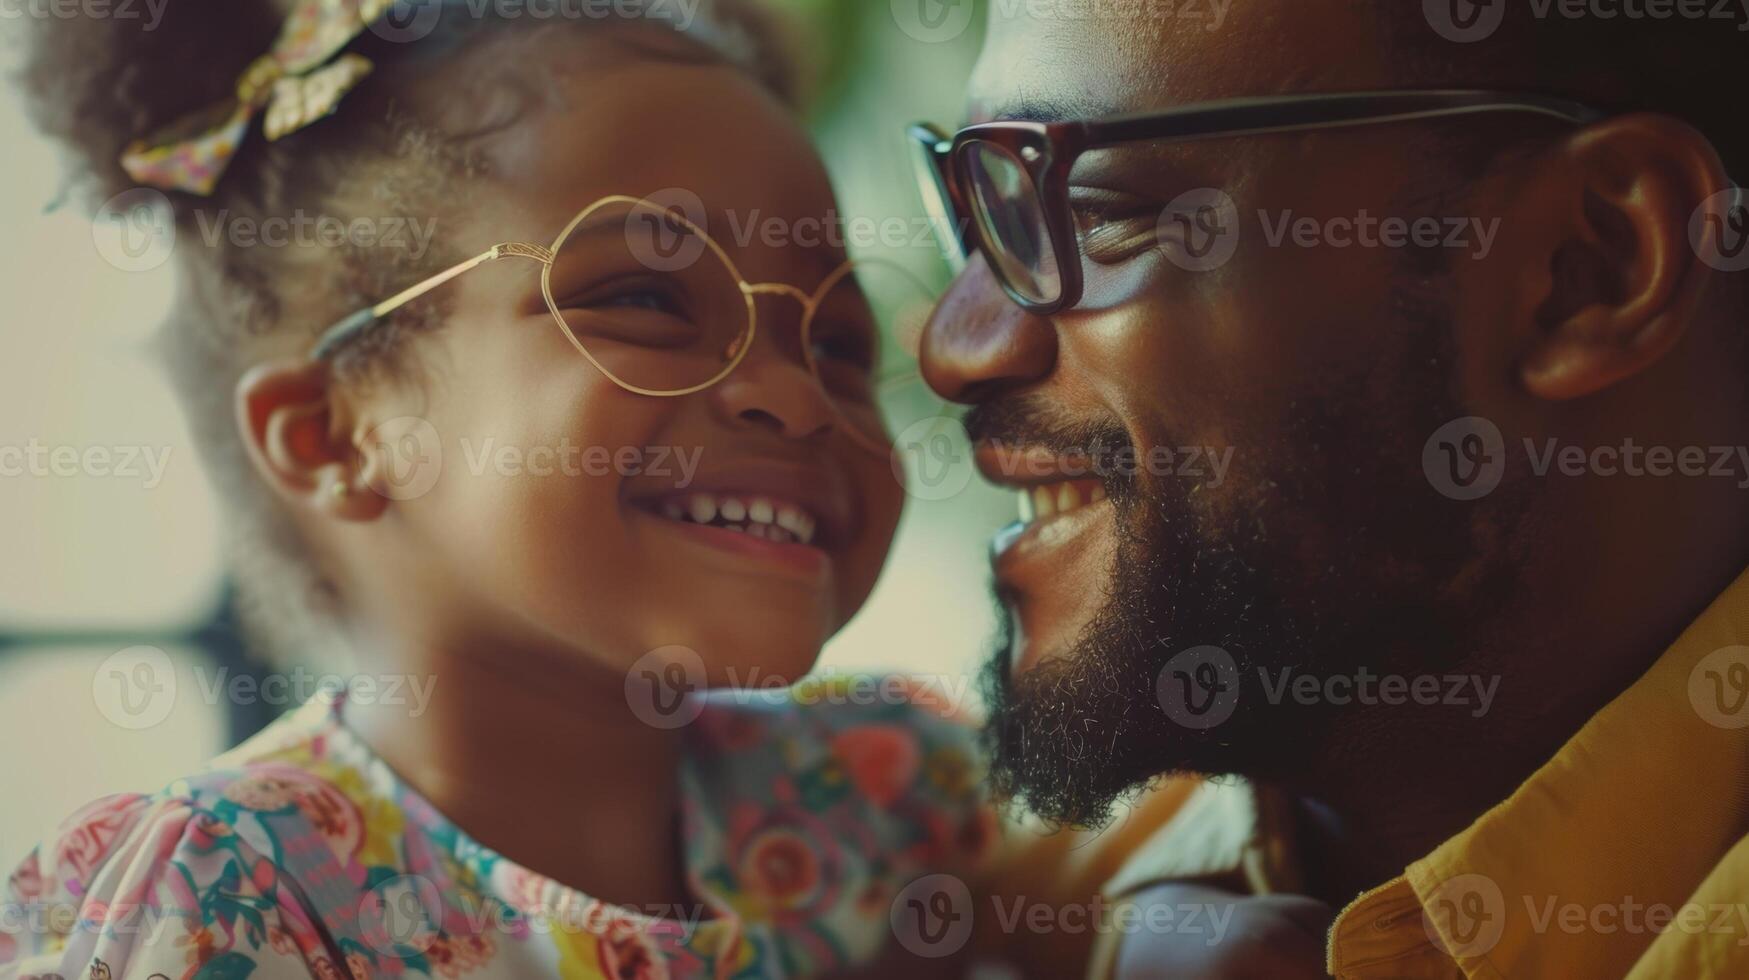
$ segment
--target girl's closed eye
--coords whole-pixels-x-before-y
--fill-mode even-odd
[[[655,274],[620,277],[574,289],[563,295],[556,294],[557,306],[568,327],[579,334],[605,340],[658,348],[682,348],[697,342],[703,329],[697,299],[673,277]]]
[[[816,321],[810,342],[815,361],[824,368],[829,365],[837,369],[868,374],[874,370],[874,343],[868,329]]]
[[[808,340],[811,358],[822,385],[829,393],[853,402],[869,401],[873,394],[878,332],[865,300],[845,301],[843,289],[836,289],[826,297],[811,323]]]

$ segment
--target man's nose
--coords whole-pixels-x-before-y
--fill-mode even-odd
[[[1025,312],[1004,294],[981,255],[975,255],[946,291],[926,324],[918,353],[923,378],[942,398],[963,403],[981,402],[1013,389],[1028,387],[1051,374],[1057,355],[1057,333],[1052,321]]]

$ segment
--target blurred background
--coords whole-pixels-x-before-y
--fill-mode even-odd
[[[5,316],[0,331],[0,449],[35,450],[48,473],[0,475],[0,742],[0,867],[8,868],[61,818],[99,793],[151,790],[195,768],[276,716],[283,706],[233,703],[207,694],[216,676],[254,674],[228,614],[215,507],[171,392],[153,360],[148,344],[172,297],[171,263],[131,272],[117,257],[122,226],[91,221],[77,204],[55,209],[62,176],[55,149],[29,127],[15,87],[0,94],[0,145],[6,148],[8,179],[0,184],[0,288]],[[962,30],[933,31],[915,17],[922,0],[896,5],[885,0],[769,0],[791,18],[813,83],[808,118],[836,179],[845,216],[923,220],[902,130],[916,119],[951,125],[960,118],[964,82],[981,41],[981,11]],[[821,670],[897,669],[952,677],[975,673],[993,630],[984,546],[993,531],[1014,518],[1012,496],[973,482],[963,492],[912,496],[893,555],[869,606],[826,650]],[[156,662],[162,649],[178,695],[142,717],[103,709],[116,696],[114,666]],[[897,257],[939,286],[948,272],[933,248],[908,247]],[[963,20],[974,5],[963,0],[937,11]]]

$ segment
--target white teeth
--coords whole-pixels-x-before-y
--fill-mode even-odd
[[[704,524],[710,523],[716,518],[718,510],[715,499],[705,494],[694,494],[689,503],[689,512],[692,519],[697,523]]]
[[[814,518],[800,509],[788,506],[779,507],[776,517],[776,525],[789,533],[794,539],[804,543],[811,543],[814,537],[816,526]]]
[[[1022,524],[1029,524],[1065,514],[1089,505],[1096,504],[1106,500],[1108,495],[1103,485],[1095,484],[1090,487],[1069,482],[1039,486],[1019,491],[1019,519]]]
[[[1055,516],[1057,496],[1048,488],[1043,486],[1034,488],[1032,495],[1037,519],[1043,519]]]
[[[659,511],[670,520],[689,520],[696,523],[754,535],[763,539],[786,542],[812,543],[817,530],[817,518],[796,505],[774,503],[770,498],[756,497],[749,499],[696,493],[685,497],[663,500]]]

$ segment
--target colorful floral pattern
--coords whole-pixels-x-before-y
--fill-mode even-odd
[[[74,815],[12,875],[0,927],[0,980],[41,977],[236,980],[243,978],[564,978],[570,980],[804,977],[871,962],[890,945],[889,898],[922,873],[969,869],[989,848],[994,818],[979,800],[969,739],[959,723],[915,702],[852,706],[820,696],[740,703],[717,694],[692,729],[681,777],[687,869],[699,909],[690,914],[655,916],[601,902],[515,864],[474,841],[404,784],[341,721],[343,697],[320,697],[214,763],[213,768],[153,795],[125,794],[100,799]]]

